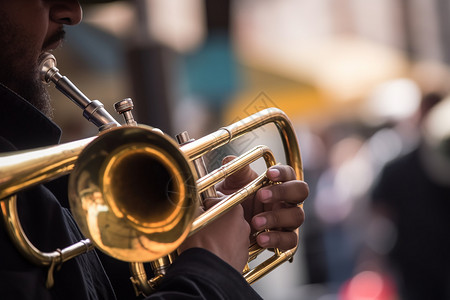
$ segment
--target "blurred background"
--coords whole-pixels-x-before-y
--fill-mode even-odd
[[[413,295],[426,295],[428,299],[450,299],[450,273],[447,211],[450,182],[448,104],[449,81],[450,4],[449,0],[183,0],[134,0],[85,5],[83,23],[67,29],[67,41],[55,53],[61,73],[69,77],[89,98],[101,100],[109,112],[114,115],[113,103],[131,96],[135,105],[134,114],[137,122],[157,127],[172,136],[185,130],[195,139],[265,108],[278,107],[287,113],[296,128],[304,166],[305,178],[310,187],[310,195],[304,206],[307,217],[300,234],[300,246],[293,263],[284,265],[253,285],[264,299],[415,299]],[[83,119],[81,111],[55,89],[50,88],[55,108],[55,122],[63,128],[63,142],[95,135],[98,129]],[[284,158],[276,131],[269,125],[208,157],[210,169],[218,166],[223,155],[241,153],[258,144],[268,144],[282,163]],[[424,294],[413,289],[420,285],[424,286]],[[411,153],[418,154],[409,160]]]

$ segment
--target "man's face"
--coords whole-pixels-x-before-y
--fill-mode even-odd
[[[82,13],[78,0],[0,0],[0,44],[0,82],[7,86],[30,102],[44,113],[49,114],[51,111],[50,106],[45,88],[39,79],[38,61],[40,56],[43,52],[56,49],[64,36],[63,25],[76,25],[81,21]]]

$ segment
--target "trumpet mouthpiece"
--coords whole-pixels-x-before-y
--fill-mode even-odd
[[[40,74],[40,78],[44,83],[48,83],[51,81],[52,75],[60,71],[56,68],[56,59],[51,53],[45,52],[45,53],[41,55],[39,59],[40,63],[39,64]]]

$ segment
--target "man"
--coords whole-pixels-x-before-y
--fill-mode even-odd
[[[449,140],[450,125],[447,120],[450,109],[450,100],[438,94],[431,93],[424,95],[418,114],[418,124],[417,128],[420,134],[419,141],[416,147],[409,152],[389,162],[383,169],[372,193],[373,201],[373,213],[379,223],[383,222],[391,225],[392,229],[382,231],[379,236],[375,236],[376,245],[387,245],[383,251],[373,250],[374,257],[378,259],[381,271],[390,273],[394,279],[401,299],[450,299],[450,241],[447,237],[450,220],[447,214],[450,208],[450,173]]]
[[[293,170],[287,166],[276,166],[268,171],[269,179],[283,183],[260,190],[244,207],[238,206],[210,226],[186,240],[179,250],[180,256],[171,267],[159,289],[150,299],[182,298],[197,299],[248,299],[260,298],[239,274],[246,262],[250,228],[249,221],[254,232],[264,229],[275,229],[258,235],[257,241],[261,246],[288,249],[296,245],[298,237],[294,231],[304,222],[304,212],[296,205],[306,198],[309,190],[304,182],[296,180]],[[55,144],[59,142],[60,130],[48,117],[52,115],[49,98],[39,79],[38,60],[42,53],[57,48],[64,35],[64,26],[78,24],[82,17],[81,5],[75,0],[0,0],[0,38],[2,46],[0,52],[0,97],[2,104],[0,111],[0,152],[22,150]],[[0,228],[0,299],[115,299],[114,291],[95,251],[80,255],[66,262],[58,269],[50,273],[49,268],[37,266],[28,261],[14,246],[1,223]],[[69,211],[61,206],[55,195],[53,186],[40,185],[18,193],[18,211],[22,226],[31,242],[41,251],[46,252],[69,246],[83,238]],[[255,177],[249,167],[223,182],[218,189],[226,195]],[[54,274],[54,286],[48,289],[44,286],[50,274]],[[217,201],[210,199],[206,204],[207,208]]]

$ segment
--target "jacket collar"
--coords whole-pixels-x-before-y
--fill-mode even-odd
[[[53,122],[23,98],[0,83],[0,136],[7,140],[20,150],[46,146],[59,143],[61,135],[61,129]]]

